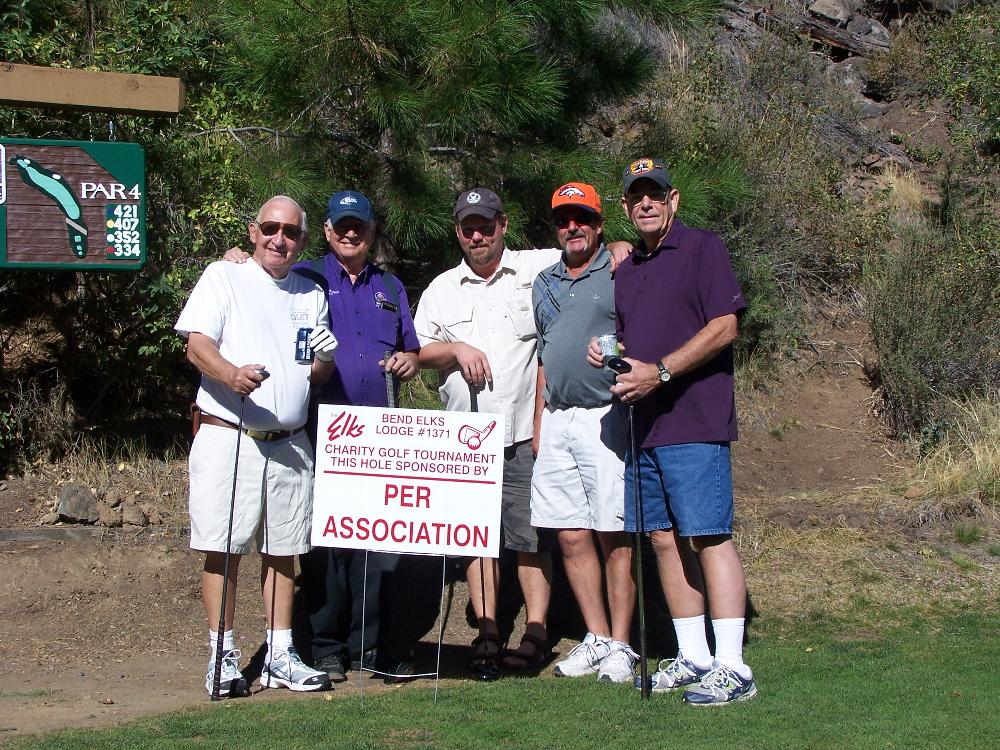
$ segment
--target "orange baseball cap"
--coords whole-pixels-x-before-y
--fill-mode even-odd
[[[564,206],[573,206],[585,208],[599,215],[602,215],[601,200],[595,188],[590,184],[571,182],[561,186],[552,194],[551,207],[553,211]]]

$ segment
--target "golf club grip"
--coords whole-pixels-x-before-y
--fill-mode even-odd
[[[393,373],[385,369],[384,374],[386,384],[387,404],[387,408],[396,408],[395,397],[395,383]],[[383,361],[387,367],[389,361],[394,355],[394,351],[390,350],[385,350],[383,354]]]

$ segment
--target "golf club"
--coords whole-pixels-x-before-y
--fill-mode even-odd
[[[641,499],[641,489],[639,483],[637,448],[634,425],[634,404],[628,403],[628,418],[632,482],[632,496],[636,527],[633,537],[639,625],[640,684],[642,698],[649,699],[651,686],[648,675],[646,631],[645,623],[644,580],[642,560],[642,537],[645,533]],[[610,357],[606,363],[608,368],[619,374],[629,373],[633,369],[628,362],[619,357]]]
[[[404,580],[408,649],[408,659],[402,659],[395,665],[391,674],[384,676],[383,680],[384,684],[398,684],[415,679],[416,667],[416,661],[414,644],[417,640],[413,633],[413,622],[408,569],[404,562],[401,570]],[[395,375],[387,368],[384,373],[386,385],[387,407],[392,409],[397,407],[395,392]],[[391,358],[396,354],[393,350],[385,350],[383,354],[383,361],[387,367]]]
[[[492,656],[484,656],[481,664],[475,674],[482,681],[493,681],[500,678],[500,668]],[[481,593],[481,604],[484,620],[486,612],[485,573],[485,566],[487,558],[479,557],[479,566]],[[475,386],[469,383],[470,399],[470,411],[478,414],[478,394]],[[494,576],[493,585],[495,590],[497,585],[496,576]],[[493,572],[491,562],[491,573]]]
[[[234,518],[241,436],[243,431],[245,396],[240,397],[240,411],[237,432],[231,499],[229,511],[226,546],[224,558],[222,595],[216,645],[213,684],[211,700],[216,701],[221,699],[220,691],[224,640],[224,633],[226,629],[226,606],[228,591],[228,577],[231,549],[231,542]],[[242,677],[232,683],[226,697],[243,697],[250,694],[245,681]]]

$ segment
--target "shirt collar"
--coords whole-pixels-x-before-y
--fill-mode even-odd
[[[329,267],[342,283],[345,279],[350,283],[350,276],[346,269],[340,263],[332,252],[328,252],[326,262]],[[358,273],[356,283],[363,283],[371,273],[371,262],[367,260],[362,270]]]
[[[646,250],[643,240],[640,239],[633,250],[632,257],[639,261],[646,260],[658,254],[661,250],[671,248],[675,249],[680,247],[680,237],[687,228],[676,214],[666,235],[656,248],[650,254]]]
[[[611,260],[611,256],[603,241],[597,250],[593,259],[587,267],[575,280],[578,280],[588,275],[609,265]],[[553,274],[561,278],[570,278],[564,259],[561,258]]]
[[[474,283],[487,283],[498,277],[501,273],[506,272],[514,273],[516,270],[514,263],[513,251],[505,246],[498,266],[493,275],[488,279],[484,279],[472,270],[464,256],[458,267],[460,271],[459,283],[471,282]]]

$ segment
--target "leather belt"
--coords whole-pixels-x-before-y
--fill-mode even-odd
[[[243,434],[254,439],[269,442],[286,439],[304,431],[304,426],[292,430],[272,431],[260,431],[248,429],[242,429]],[[201,423],[216,426],[232,429],[238,429],[237,425],[225,420],[206,413],[202,411],[201,416]]]

